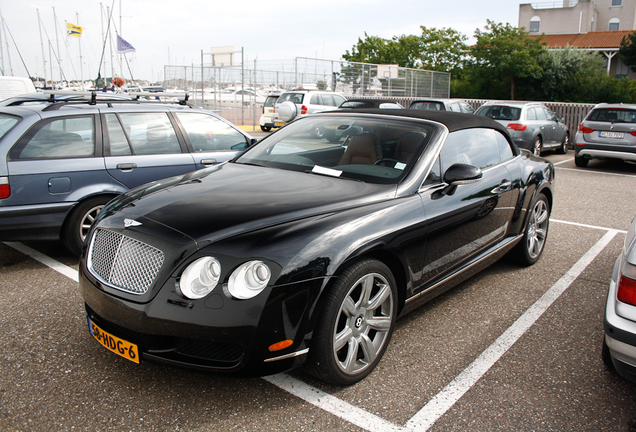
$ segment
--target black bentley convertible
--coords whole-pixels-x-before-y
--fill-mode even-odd
[[[516,148],[503,126],[485,117],[436,111],[357,109],[305,116],[272,134],[230,162],[142,186],[117,197],[103,209],[88,234],[80,264],[80,286],[85,302],[90,332],[104,347],[131,361],[150,360],[214,371],[270,374],[303,364],[310,373],[330,383],[350,385],[366,377],[380,361],[389,343],[397,318],[468,278],[506,254],[522,265],[535,264],[544,250],[553,198],[554,166],[547,161]],[[337,142],[311,136],[316,127],[338,130]]]

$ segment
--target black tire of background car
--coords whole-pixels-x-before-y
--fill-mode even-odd
[[[568,152],[569,140],[569,133],[566,132],[565,134],[562,142],[561,145],[557,151],[557,153],[561,154],[565,154]]]
[[[345,269],[328,291],[312,337],[311,347],[305,368],[312,375],[329,383],[339,385],[352,385],[368,376],[380,361],[390,341],[395,326],[398,296],[395,279],[387,266],[382,262],[366,258],[351,265]],[[337,332],[353,328],[367,334],[372,341],[376,342],[374,357],[367,364],[352,372],[345,371],[340,365],[338,354],[343,355],[349,354],[349,343],[344,343],[337,353],[334,348]],[[373,290],[370,294],[368,305],[358,304],[355,316],[350,316],[342,310],[345,304],[361,302],[364,281],[372,277],[374,281]],[[367,318],[372,316],[376,318],[383,317],[389,319],[385,324],[386,331],[367,330]],[[388,286],[387,297],[371,310],[372,301],[381,291],[378,284]],[[358,346],[354,361],[366,356],[361,346]],[[349,337],[347,341],[352,341],[353,337]]]
[[[542,147],[542,140],[540,136],[537,136],[534,141],[533,144],[532,153],[536,155],[536,156],[540,156]]]
[[[260,127],[263,132],[269,132],[271,129],[271,127],[261,126]]]
[[[103,206],[113,198],[114,196],[106,195],[90,198],[78,204],[67,217],[62,230],[62,241],[69,251],[78,256],[81,254],[84,238],[88,230],[87,226],[92,222]]]
[[[575,165],[578,167],[587,167],[588,163],[589,163],[589,159],[582,157],[575,156]]]
[[[537,262],[540,258],[543,252],[548,235],[550,208],[548,200],[544,194],[540,193],[536,198],[532,204],[528,215],[523,238],[511,251],[511,255],[515,262],[524,266],[530,266]],[[540,249],[537,254],[532,255],[529,251],[530,247],[529,243],[535,236],[537,225],[544,226],[545,231]],[[540,221],[536,222],[538,218]]]

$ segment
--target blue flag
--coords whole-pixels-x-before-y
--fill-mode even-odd
[[[121,37],[121,36],[117,35],[117,52],[119,53],[123,53],[136,52],[136,49],[128,42]]]

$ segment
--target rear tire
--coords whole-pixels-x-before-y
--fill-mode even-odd
[[[542,145],[542,141],[541,137],[537,136],[534,141],[533,145],[532,152],[534,155],[539,156],[541,155]]]
[[[353,385],[370,374],[380,361],[389,343],[396,322],[398,297],[395,279],[387,266],[378,260],[366,259],[347,267],[326,294],[324,305],[315,327],[310,351],[305,367],[308,372],[320,379],[332,384],[341,385]]]
[[[584,157],[575,156],[575,165],[578,167],[587,167],[590,160]]]
[[[263,132],[269,132],[271,129],[271,127],[261,126],[260,127]]]
[[[562,154],[567,154],[569,145],[569,133],[566,133],[564,137],[563,141],[557,152],[557,153]]]
[[[542,255],[548,235],[550,210],[549,203],[544,194],[539,194],[530,208],[523,238],[514,248],[511,252],[514,259],[519,265],[528,266],[535,264]]]
[[[605,336],[603,336],[602,351],[601,353],[603,362],[607,368],[607,369],[611,371],[615,369],[612,361],[611,356],[608,345],[607,344],[605,340]]]
[[[111,196],[100,196],[88,199],[78,204],[72,211],[66,220],[62,232],[62,240],[67,249],[78,257],[81,254],[84,241],[93,222],[99,212],[113,197]]]

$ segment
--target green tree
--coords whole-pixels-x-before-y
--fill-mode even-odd
[[[538,59],[544,50],[541,38],[527,38],[528,33],[525,29],[512,27],[509,23],[505,25],[488,20],[485,31],[477,29],[475,33],[476,43],[470,50],[479,69],[474,71],[479,74],[481,79],[490,78],[490,85],[496,84],[505,85],[510,89],[509,95],[510,99],[515,99],[515,85],[517,81],[530,78],[540,79],[542,69]]]
[[[545,50],[539,59],[543,69],[541,77],[537,82],[542,91],[540,97],[545,100],[556,101],[571,101],[575,98],[579,99],[586,96],[580,94],[582,89],[581,84],[582,77],[590,77],[598,75],[605,75],[604,62],[600,55],[596,52],[580,50],[567,47],[563,49]]]
[[[620,46],[618,53],[618,56],[621,61],[632,69],[632,71],[636,72],[636,32],[633,32],[628,35],[623,37]]]
[[[420,40],[418,56],[423,69],[445,72],[450,72],[458,70],[463,64],[465,59],[467,47],[465,43],[468,37],[450,28],[444,28],[438,29],[421,26],[422,33],[418,40]]]
[[[419,40],[417,36],[409,35],[395,36],[391,39],[386,39],[376,36],[369,36],[365,31],[365,40],[359,38],[357,44],[353,46],[351,51],[347,50],[342,59],[352,62],[379,64],[396,64],[402,67],[415,67],[417,60],[417,55],[419,48]]]

